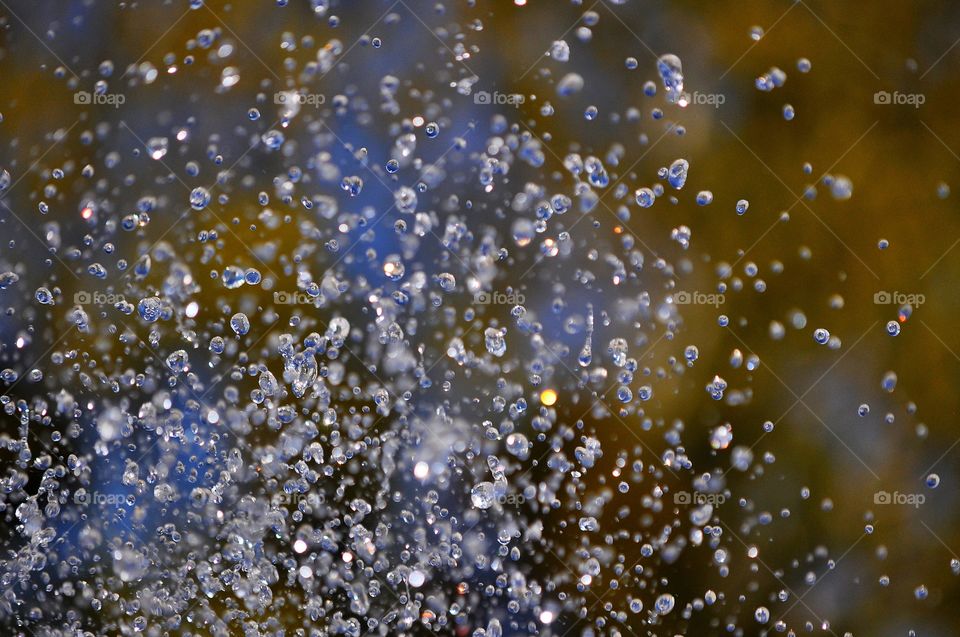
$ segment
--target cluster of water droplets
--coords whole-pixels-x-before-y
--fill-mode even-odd
[[[475,17],[444,50],[411,60],[404,76],[378,72],[380,57],[420,26],[397,6],[352,57],[328,2],[312,0],[318,28],[264,28],[263,41],[286,55],[282,69],[264,69],[212,16],[182,52],[144,58],[117,78],[109,60],[61,85],[127,93],[125,107],[151,109],[160,87],[187,95],[190,114],[172,109],[122,125],[115,114],[89,108],[86,122],[67,136],[85,144],[78,156],[52,154],[16,196],[41,198],[36,235],[13,238],[0,254],[0,301],[7,313],[2,364],[5,470],[0,500],[7,523],[0,562],[0,613],[7,625],[48,634],[382,635],[677,634],[695,626],[705,633],[802,630],[782,620],[795,598],[758,573],[760,548],[740,542],[775,517],[731,490],[731,472],[759,481],[776,459],[751,441],[772,432],[775,424],[687,423],[671,413],[678,397],[696,394],[733,407],[750,403],[752,375],[762,363],[751,351],[704,358],[697,333],[685,331],[695,216],[652,238],[641,222],[681,202],[711,206],[713,191],[685,191],[695,160],[678,156],[663,167],[641,159],[642,145],[597,147],[586,128],[561,145],[534,123],[571,108],[565,100],[599,79],[564,70],[600,19],[593,10],[584,15],[577,42],[552,41],[535,80],[558,100],[519,107],[475,98],[483,85],[466,64],[489,53],[470,43],[484,21]],[[639,105],[609,105],[631,123],[647,108],[644,139],[674,128],[662,115],[678,110],[685,83],[679,56],[667,53],[646,65],[648,78]],[[739,292],[744,283],[725,262],[716,266],[716,294]],[[0,192],[31,172],[26,154],[0,173]],[[755,82],[764,91],[781,87],[787,75],[775,67]],[[825,182],[838,200],[850,197],[850,181],[840,175]],[[814,343],[837,349],[841,340],[816,326]],[[744,270],[756,291],[766,289],[755,263]],[[751,205],[742,197],[722,204],[743,216]],[[894,392],[896,375],[882,378],[882,390]]]

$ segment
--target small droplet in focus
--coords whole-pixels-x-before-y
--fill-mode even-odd
[[[488,509],[492,507],[495,501],[495,488],[493,483],[489,482],[481,482],[474,486],[471,492],[471,501],[474,507],[481,509]]]
[[[671,186],[678,190],[682,189],[685,184],[688,175],[689,167],[689,163],[684,159],[678,159],[673,162],[669,168],[667,176],[669,182]]]
[[[192,190],[190,196],[190,205],[195,210],[202,210],[208,206],[211,200],[211,196],[208,190],[202,187],[197,187]]]
[[[250,329],[250,322],[248,317],[243,313],[235,313],[230,320],[230,325],[234,332],[239,336],[247,334]]]
[[[635,199],[638,205],[639,205],[643,208],[648,208],[652,206],[656,198],[653,190],[647,187],[642,187],[635,191]]]
[[[668,103],[675,104],[678,102],[683,91],[683,83],[682,64],[680,59],[676,55],[670,54],[665,54],[658,59],[657,66],[665,89]]]
[[[667,593],[659,596],[656,600],[654,606],[658,614],[662,616],[669,614],[674,609],[675,600],[672,594]]]

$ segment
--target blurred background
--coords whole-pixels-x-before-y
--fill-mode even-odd
[[[678,203],[620,215],[613,195],[596,209],[592,222],[599,238],[562,267],[564,274],[588,264],[591,246],[603,251],[626,232],[641,242],[649,265],[660,255],[675,266],[686,291],[723,294],[722,305],[685,305],[677,342],[697,344],[700,362],[657,394],[656,417],[682,421],[695,468],[718,463],[705,443],[718,424],[732,423],[736,443],[750,447],[758,461],[751,470],[726,476],[733,497],[721,514],[735,550],[761,547],[762,561],[742,558],[728,576],[707,568],[707,551],[662,567],[678,597],[694,597],[711,585],[733,597],[752,588],[796,591],[785,607],[791,629],[830,620],[829,633],[951,635],[958,624],[960,529],[957,523],[959,332],[957,327],[960,225],[954,190],[960,180],[960,131],[955,120],[960,64],[960,5],[951,2],[685,1],[365,2],[335,3],[321,15],[310,2],[229,3],[212,0],[193,10],[188,2],[6,1],[2,3],[0,163],[15,180],[0,219],[12,246],[0,253],[1,270],[17,270],[31,291],[54,275],[68,299],[87,286],[56,270],[88,263],[64,251],[41,266],[37,239],[48,240],[53,222],[64,246],[81,244],[90,226],[77,176],[92,158],[111,166],[108,187],[88,195],[134,213],[138,198],[151,192],[160,201],[149,227],[113,248],[132,264],[164,235],[176,254],[203,254],[198,232],[215,228],[214,221],[179,230],[189,185],[217,183],[219,170],[236,167],[238,191],[274,190],[271,179],[288,167],[284,153],[248,153],[257,135],[277,126],[272,93],[301,83],[290,61],[312,59],[333,37],[340,41],[340,62],[311,79],[331,105],[335,95],[378,95],[384,76],[429,78],[420,88],[450,95],[420,97],[426,120],[432,99],[454,101],[442,115],[443,130],[480,139],[497,113],[541,141],[545,175],[564,170],[562,160],[573,149],[603,157],[619,143],[632,188],[655,181],[657,169],[682,156],[690,162],[690,176]],[[347,116],[285,132],[306,149],[320,136],[343,142],[329,145],[345,158],[365,146],[374,164],[392,148],[396,131],[382,124],[360,125]],[[259,214],[254,197],[222,202],[218,248],[251,266],[272,261],[266,250],[247,256],[240,236]],[[561,277],[529,250],[498,281],[498,290],[511,286],[546,303]],[[682,108],[643,96],[646,81],[660,83],[655,60],[667,52],[682,59],[685,90],[702,98]],[[68,324],[19,306],[5,316],[4,351],[9,353],[23,323],[36,323],[31,350],[42,357]],[[179,129],[210,143],[167,158],[177,175],[149,157],[150,139]],[[473,91],[525,95],[523,103],[493,109],[452,88],[470,77]],[[123,104],[90,110],[73,100],[77,91],[125,94]],[[741,399],[715,402],[703,388],[719,372]],[[295,223],[269,229],[282,254],[300,240]],[[615,449],[635,442],[609,421],[594,433]],[[757,79],[775,66],[786,73],[786,83],[770,91],[757,90]],[[923,494],[920,506],[885,505],[877,493]],[[564,97],[556,85],[570,71],[583,76],[584,90]],[[570,44],[570,61],[563,65],[543,54],[560,38]],[[756,371],[729,366],[734,349],[762,360]],[[649,336],[650,358],[664,362],[672,343]],[[669,236],[681,224],[693,229],[686,252]],[[43,192],[65,165],[64,198]],[[151,355],[107,344],[101,354],[137,358]],[[438,351],[457,328],[437,317]],[[399,99],[404,118],[418,112],[416,97],[406,93]],[[381,210],[394,202],[385,189],[364,203]],[[252,136],[248,109],[262,108],[262,129]],[[449,259],[439,241],[421,248],[435,260]],[[839,347],[817,345],[815,328],[827,329]],[[367,273],[368,265],[348,257],[343,264],[356,274]],[[692,620],[689,635],[722,630]],[[694,193],[711,190],[714,203],[698,207]],[[205,164],[198,180],[189,178],[189,161]],[[202,305],[222,303],[213,291],[198,295]],[[509,211],[488,222],[509,231]],[[9,415],[3,429],[13,437],[20,424]],[[560,418],[576,419],[585,409],[573,405]],[[389,236],[377,251],[400,250]],[[651,274],[650,285],[664,294],[662,278]],[[745,215],[734,210],[739,199],[751,202]],[[295,45],[306,36],[316,39],[313,49]],[[649,443],[659,451],[666,445],[658,433]],[[565,573],[561,560],[540,567]],[[268,321],[251,305],[255,325]],[[427,160],[444,156],[445,142]]]

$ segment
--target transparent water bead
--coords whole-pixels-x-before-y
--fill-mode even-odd
[[[485,345],[488,352],[494,356],[501,357],[507,352],[507,346],[505,338],[506,333],[506,329],[487,328],[484,333],[485,341]]]
[[[557,40],[552,43],[549,52],[550,57],[559,62],[567,62],[570,58],[570,48],[568,43],[563,40]]]
[[[688,176],[689,166],[689,162],[686,160],[681,158],[674,161],[669,167],[667,177],[669,184],[674,188],[678,190],[682,189],[686,182]]]
[[[211,200],[211,195],[207,189],[202,187],[196,187],[191,191],[189,200],[191,208],[198,211],[202,210],[208,206]]]
[[[654,204],[656,197],[653,190],[647,187],[641,187],[635,191],[635,199],[638,205],[644,208],[649,208]]]
[[[667,593],[659,595],[654,603],[654,607],[657,613],[662,616],[669,614],[673,610],[675,603],[674,595]]]
[[[760,606],[755,610],[754,615],[756,621],[760,624],[767,624],[770,620],[770,613],[768,609],[764,606]]]
[[[491,482],[480,482],[473,487],[471,491],[471,501],[474,507],[481,509],[488,509],[492,507],[496,501],[494,484]]]
[[[684,86],[681,60],[676,55],[670,54],[665,54],[660,56],[657,62],[657,68],[666,91],[667,101],[672,104],[676,104],[682,95]]]
[[[248,317],[243,313],[235,313],[230,320],[230,326],[236,335],[241,336],[247,334],[250,329],[250,322]]]

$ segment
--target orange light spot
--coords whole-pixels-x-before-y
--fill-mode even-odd
[[[540,398],[541,403],[546,406],[551,406],[555,404],[557,400],[558,396],[555,390],[550,389],[546,389],[541,393]]]

